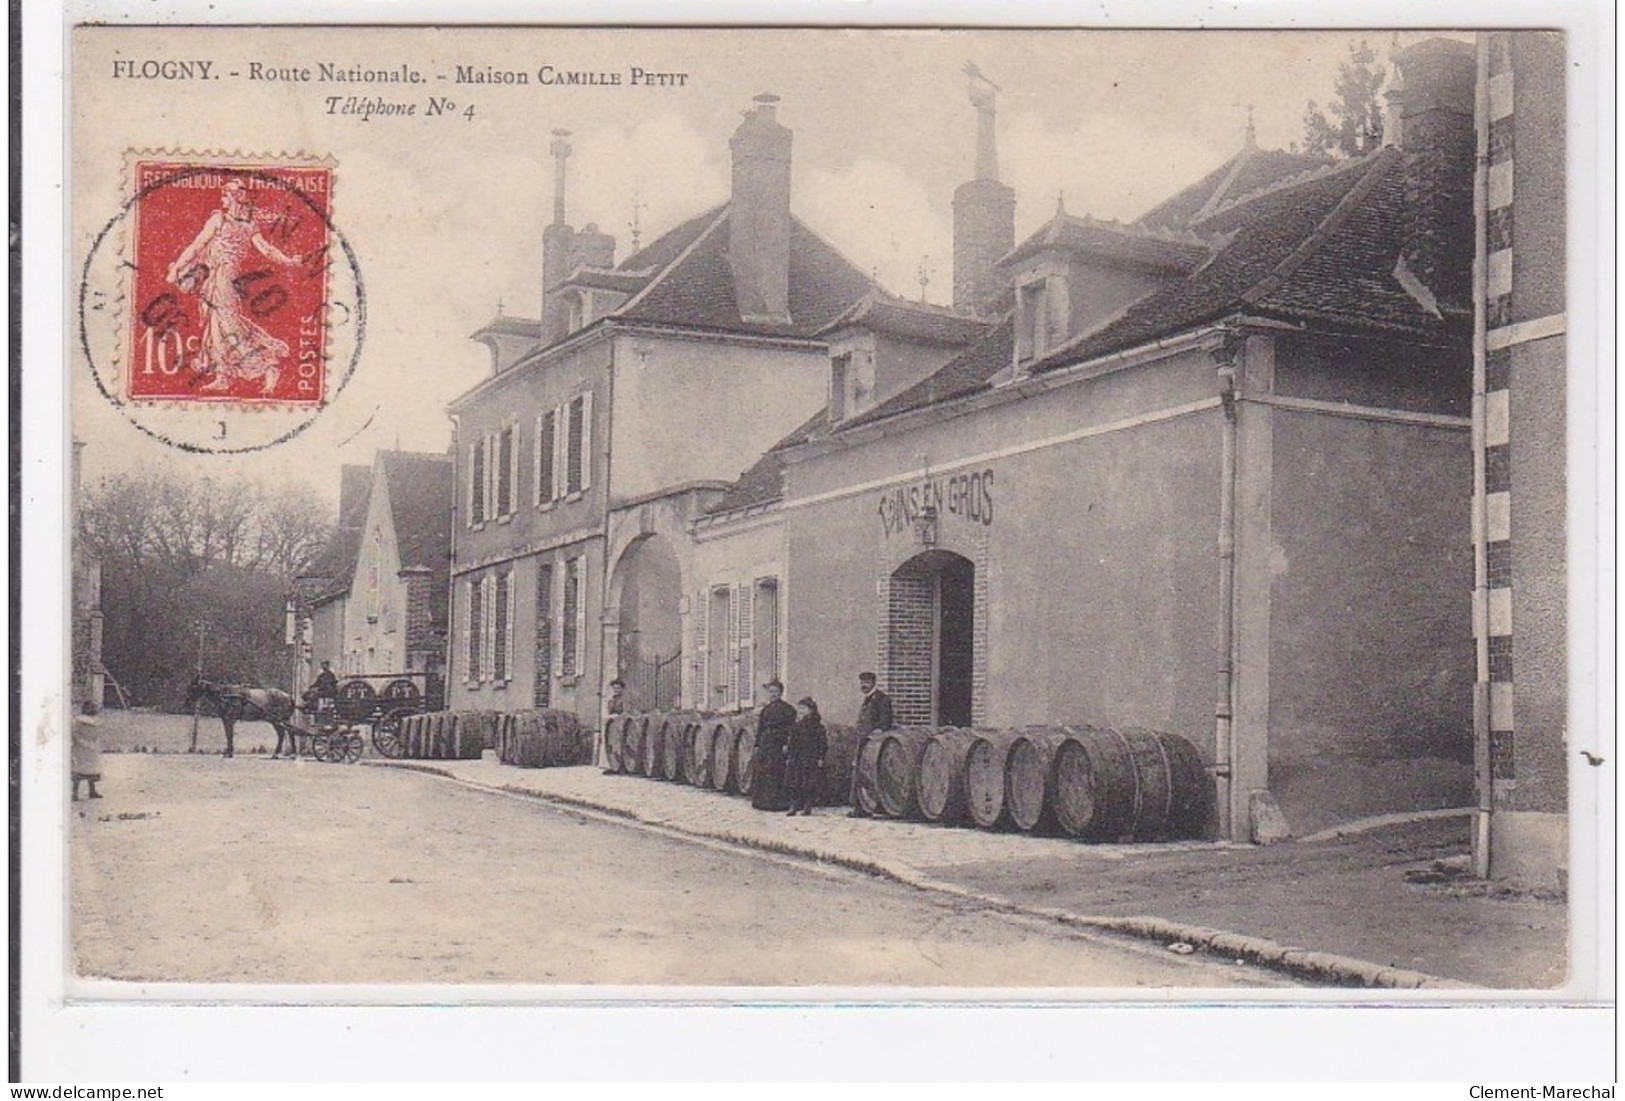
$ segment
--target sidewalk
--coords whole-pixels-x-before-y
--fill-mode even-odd
[[[809,818],[755,811],[744,798],[586,767],[523,769],[486,761],[374,762],[436,773],[473,786],[539,797],[686,834],[824,860],[993,906],[1247,959],[1332,985],[1375,987],[1546,989],[1561,986],[1566,974],[1567,916],[1563,900],[1502,890],[1464,875],[1468,836],[1466,815],[1399,822],[1338,838],[1263,846],[1190,841],[1157,845],[1086,845],[1073,840],[846,816],[846,808],[821,808]]]

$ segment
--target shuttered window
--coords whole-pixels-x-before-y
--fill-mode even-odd
[[[579,674],[578,650],[580,645],[578,618],[581,611],[581,558],[573,558],[566,561],[561,617],[562,624],[560,676],[573,677]]]
[[[482,586],[477,582],[471,580],[468,584],[467,647],[467,681],[471,684],[478,684],[481,679],[482,667],[481,659],[484,639],[482,612]]]
[[[516,470],[515,461],[517,452],[514,426],[507,426],[496,436],[497,446],[493,464],[495,468],[496,484],[494,516],[507,516],[515,511],[514,496]]]
[[[550,410],[538,416],[535,455],[535,484],[532,502],[539,506],[550,504],[556,498],[556,484],[555,466],[557,410]]]
[[[551,704],[553,613],[553,569],[551,563],[539,563],[537,573],[535,639],[535,673],[533,689],[533,703],[538,708],[548,708]]]
[[[511,573],[503,572],[494,577],[493,622],[493,646],[494,652],[492,665],[493,679],[499,683],[505,683],[510,679],[509,660],[510,662],[512,612],[511,603]]]
[[[590,394],[585,394],[571,401],[567,407],[568,440],[566,478],[566,494],[581,493],[586,484],[588,422],[587,417]]]
[[[470,525],[482,524],[486,518],[486,448],[484,437],[470,445],[470,504],[469,509]]]

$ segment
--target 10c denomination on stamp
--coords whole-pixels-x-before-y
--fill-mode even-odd
[[[130,199],[99,234],[87,258],[80,290],[81,339],[99,390],[143,431],[187,451],[242,451],[271,445],[301,432],[342,388],[357,364],[365,318],[365,298],[354,253],[332,223],[333,164],[233,158],[196,159],[158,155],[133,160]]]

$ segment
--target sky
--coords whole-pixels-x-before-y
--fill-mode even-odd
[[[780,95],[779,119],[794,132],[792,211],[895,294],[945,303],[951,295],[951,197],[972,173],[976,125],[962,68],[971,59],[1000,87],[997,140],[1002,178],[1016,191],[1018,240],[1051,216],[1062,196],[1068,212],[1130,220],[1235,154],[1251,112],[1261,146],[1282,148],[1300,139],[1305,104],[1330,100],[1338,65],[1361,38],[1388,54],[1391,32],[851,30],[257,29],[251,34],[208,28],[80,28],[74,43],[71,179],[76,258],[129,191],[122,169],[130,149],[329,157],[336,167],[333,222],[354,248],[366,286],[369,326],[354,380],[306,432],[289,443],[247,456],[182,456],[134,430],[86,381],[88,370],[75,354],[74,429],[86,441],[86,477],[182,461],[216,475],[305,482],[336,501],[340,463],[369,463],[376,448],[443,451],[451,436],[444,404],[485,377],[489,354],[468,336],[498,313],[535,318],[540,302],[540,236],[554,205],[549,132],[561,126],[574,132],[566,199],[571,224],[595,223],[618,239],[617,259],[630,254],[634,217],[643,242],[728,197],[729,137],[755,93]],[[417,68],[431,77],[427,91],[282,80],[223,79],[206,86],[112,78],[113,60],[211,58],[218,72],[352,66]],[[441,93],[459,104],[452,117],[360,120],[326,111],[326,96],[359,93],[418,100]],[[557,71],[686,73],[681,87],[541,86],[541,66]],[[456,65],[526,72],[528,86],[456,85]]]

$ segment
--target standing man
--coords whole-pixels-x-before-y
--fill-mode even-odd
[[[610,682],[608,695],[603,704],[603,719],[599,733],[595,739],[594,756],[597,764],[609,772],[605,748],[609,722],[624,712],[624,681],[617,677]]]
[[[892,703],[888,695],[878,688],[876,674],[870,671],[865,671],[859,674],[859,683],[862,696],[855,728],[858,736],[852,768],[850,799],[852,806],[849,817],[867,817],[858,797],[860,766],[865,744],[872,734],[891,730],[895,726]]]
[[[339,691],[339,684],[328,660],[322,660],[320,671],[312,683],[309,694],[315,702],[318,722],[323,721],[332,710]]]

